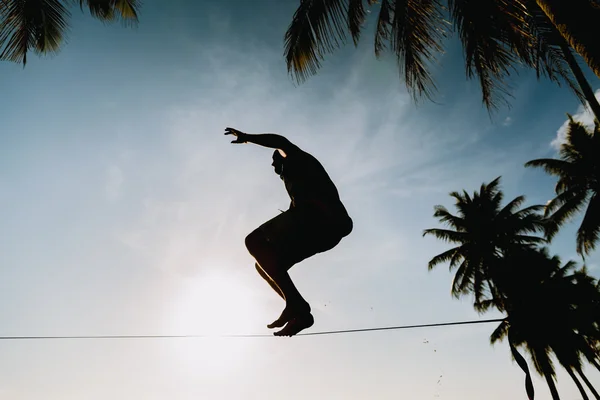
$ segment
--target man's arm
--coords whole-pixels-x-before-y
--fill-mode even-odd
[[[238,138],[231,143],[251,143],[270,148],[283,150],[287,154],[296,150],[298,150],[298,147],[292,143],[286,138],[280,135],[271,133],[259,134],[248,134],[232,128],[226,128],[225,134],[233,134]]]

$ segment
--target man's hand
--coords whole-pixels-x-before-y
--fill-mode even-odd
[[[227,135],[232,135],[236,136],[236,140],[234,140],[230,143],[247,143],[247,134],[238,130],[233,128],[227,127],[224,134]]]

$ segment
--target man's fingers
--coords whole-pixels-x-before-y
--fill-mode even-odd
[[[238,130],[233,128],[228,127],[224,129],[226,130],[225,134],[236,134],[236,135],[241,133],[242,132]]]

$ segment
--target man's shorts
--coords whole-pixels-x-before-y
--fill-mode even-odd
[[[301,261],[316,254],[330,250],[338,244],[342,238],[348,235],[352,229],[352,220],[344,213],[343,217],[332,218],[315,209],[307,207],[293,207],[261,225],[257,230],[262,231],[275,250],[277,258],[288,268]]]

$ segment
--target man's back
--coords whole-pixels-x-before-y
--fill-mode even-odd
[[[313,205],[316,203],[328,208],[332,211],[337,211],[342,205],[337,188],[320,162],[312,155],[296,147],[295,151],[290,151],[282,161],[283,167],[280,175],[284,182],[289,195],[292,200],[293,206]]]

